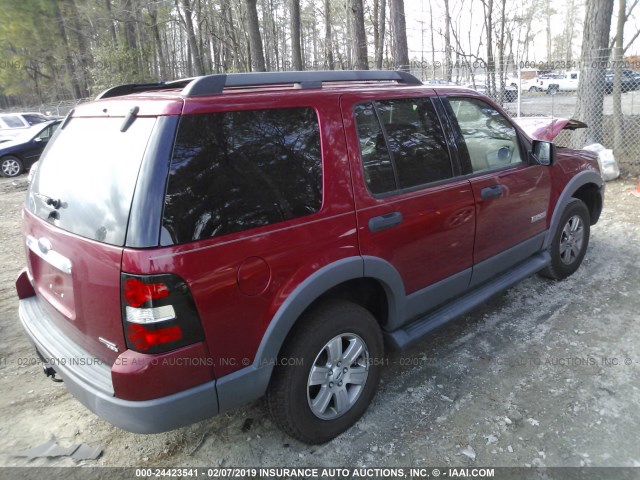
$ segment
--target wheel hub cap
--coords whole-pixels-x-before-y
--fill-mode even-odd
[[[358,399],[365,385],[368,376],[369,354],[364,341],[357,334],[345,333],[337,336],[327,342],[316,357],[309,373],[307,388],[307,396],[309,407],[315,416],[324,420],[331,420],[341,416],[351,409]]]
[[[569,265],[575,262],[581,252],[584,239],[584,226],[582,220],[579,216],[575,215],[568,220],[563,229],[560,240],[560,256],[561,260],[565,265]]]

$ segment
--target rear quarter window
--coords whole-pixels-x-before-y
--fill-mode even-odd
[[[319,210],[322,202],[322,166],[319,127],[315,111],[309,107],[186,115],[181,118],[173,153],[165,202],[161,240],[162,245],[187,242],[224,235],[309,215]]]

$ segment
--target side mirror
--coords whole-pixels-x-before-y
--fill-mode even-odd
[[[33,140],[37,143],[41,143],[45,140],[44,139],[40,137],[37,137]]]
[[[554,164],[556,154],[555,145],[551,142],[536,140],[534,140],[532,147],[532,154],[534,158],[540,165],[544,165],[546,166]]]

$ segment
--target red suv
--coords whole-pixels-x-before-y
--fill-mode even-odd
[[[551,143],[531,140],[489,98],[467,89],[422,85],[416,78],[401,72],[336,71],[214,75],[166,83],[116,86],[70,113],[45,151],[28,192],[23,214],[27,264],[17,280],[20,320],[51,375],[60,375],[73,395],[96,414],[127,431],[151,433],[171,429],[207,418],[265,395],[273,420],[290,435],[309,443],[324,443],[354,424],[371,402],[379,377],[385,348],[403,348],[537,271],[559,280],[577,270],[587,250],[590,226],[597,222],[603,203],[603,182],[591,153],[557,148]]]

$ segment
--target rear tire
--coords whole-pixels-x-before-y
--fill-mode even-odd
[[[4,157],[0,160],[0,173],[5,177],[15,177],[21,174],[24,170],[23,164],[20,159],[14,156],[9,155]]]
[[[289,337],[275,369],[266,395],[267,407],[274,423],[287,434],[307,444],[322,444],[332,439],[352,426],[367,409],[376,391],[379,380],[384,349],[381,332],[376,320],[371,313],[359,305],[345,301],[332,301],[309,311]]]
[[[561,218],[558,229],[555,234],[550,248],[551,258],[551,264],[540,273],[545,277],[557,280],[561,280],[573,274],[579,267],[583,260],[588,246],[590,234],[590,217],[588,209],[581,200],[573,199],[567,206]]]

